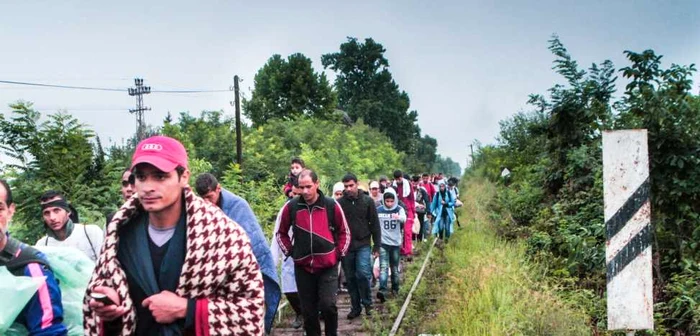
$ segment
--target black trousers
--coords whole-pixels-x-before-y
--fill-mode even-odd
[[[422,241],[423,239],[427,234],[426,232],[427,228],[425,218],[426,213],[417,213],[417,216],[419,220],[420,224],[420,232],[416,235],[414,235],[418,241]]]
[[[336,303],[338,284],[338,264],[334,266],[320,271],[316,273],[307,272],[304,268],[295,266],[295,275],[299,298],[301,302],[301,307],[304,318],[304,328],[307,336],[321,336],[321,331],[318,313],[320,311],[325,323],[325,336],[333,336],[337,335],[338,321],[338,315]]]
[[[302,315],[301,304],[298,293],[294,292],[295,293],[285,293],[286,298],[296,315]]]

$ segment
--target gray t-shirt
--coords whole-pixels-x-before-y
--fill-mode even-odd
[[[381,244],[392,246],[401,246],[403,239],[402,230],[407,217],[404,209],[396,204],[393,209],[387,209],[384,205],[380,205],[377,209],[378,216],[381,229]]]
[[[163,246],[166,243],[171,239],[174,234],[176,227],[165,229],[161,229],[157,228],[150,224],[148,226],[148,233],[150,238],[153,243],[159,247]]]

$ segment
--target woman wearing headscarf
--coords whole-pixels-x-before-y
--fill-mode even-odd
[[[447,190],[447,186],[443,180],[438,181],[438,189],[432,201],[430,209],[432,210],[431,215],[434,219],[434,221],[432,233],[442,239],[447,243],[453,230],[452,223],[455,219],[454,210],[455,199],[453,194]]]

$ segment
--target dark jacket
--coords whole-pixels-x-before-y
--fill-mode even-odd
[[[67,329],[63,322],[63,311],[60,288],[57,281],[49,267],[46,257],[43,253],[8,236],[8,242],[4,250],[0,252],[0,266],[7,266],[13,275],[40,278],[44,278],[44,283],[27,303],[15,320],[26,327],[30,336],[61,336],[67,334]],[[18,262],[19,259],[26,260],[35,260],[41,262]]]
[[[341,257],[345,256],[348,250],[350,242],[350,231],[341,207],[336,203],[334,208],[335,234],[331,228],[326,207],[331,202],[336,202],[332,199],[326,197],[318,190],[319,197],[314,204],[307,204],[303,197],[296,197],[294,202],[290,201],[285,204],[282,210],[279,229],[275,234],[277,240],[282,251],[286,256],[290,256],[294,259],[295,265],[302,267],[311,274],[336,265]],[[289,231],[292,227],[291,216],[295,216],[293,233],[294,245],[289,237]]]
[[[352,240],[350,246],[350,251],[366,246],[370,246],[370,238],[372,238],[374,245],[373,251],[378,252],[381,244],[381,229],[374,200],[368,195],[358,190],[358,194],[355,198],[346,193],[338,201],[342,208],[351,231]]]
[[[426,190],[426,189],[421,186],[418,187],[418,192],[420,193],[420,197],[416,197],[416,204],[420,203],[424,206],[424,210],[422,211],[418,211],[418,207],[416,205],[416,213],[423,214],[430,213],[431,199],[429,194]]]
[[[120,233],[120,243],[117,256],[122,266],[126,271],[129,288],[129,293],[133,301],[139,303],[151,296],[165,290],[176,292],[185,257],[186,233],[186,213],[184,208],[172,238],[168,243],[166,257],[162,261],[159,274],[155,273],[154,266],[149,249],[147,214],[143,212],[131,219],[131,223],[125,225]],[[186,318],[167,325],[156,322],[150,310],[140,304],[134,304],[138,321],[135,335],[178,335],[187,330],[193,331],[195,316],[195,300],[189,298]],[[112,332],[118,333],[121,324],[117,323],[106,323],[105,326]]]

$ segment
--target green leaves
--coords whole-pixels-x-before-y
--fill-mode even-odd
[[[696,334],[700,329],[700,313],[698,291],[700,252],[700,205],[700,149],[700,97],[692,94],[692,77],[696,70],[694,65],[662,67],[661,56],[649,49],[640,53],[624,51],[631,64],[619,70],[624,78],[629,80],[622,98],[613,102],[615,67],[608,61],[593,65],[586,71],[581,70],[556,36],[550,42],[550,49],[555,56],[554,69],[567,80],[567,85],[554,85],[549,91],[551,96],[531,95],[529,102],[536,109],[528,113],[520,113],[502,123],[498,146],[479,148],[475,170],[483,169],[491,179],[497,179],[497,171],[506,165],[513,173],[512,185],[500,189],[498,207],[507,213],[500,228],[507,237],[527,236],[530,253],[544,257],[557,270],[551,274],[557,277],[563,275],[576,277],[575,286],[587,288],[602,293],[605,285],[604,268],[605,237],[603,216],[602,191],[601,132],[607,129],[626,129],[643,128],[648,130],[652,203],[652,223],[655,229],[654,258],[655,287],[666,292],[654,298],[659,303],[660,323],[678,333]],[[593,310],[594,319],[604,321],[604,311]]]
[[[384,55],[386,51],[382,45],[369,38],[362,43],[355,38],[350,37],[347,42],[341,44],[339,52],[326,54],[321,57],[323,66],[336,72],[335,87],[338,93],[338,104],[341,109],[345,110],[354,121],[361,120],[369,126],[376,128],[390,138],[395,148],[401,151],[412,154],[413,140],[420,140],[420,129],[417,125],[417,111],[409,111],[410,101],[407,93],[400,90],[388,69],[389,64]]]
[[[272,56],[268,61],[257,73],[254,80],[255,86],[250,100],[243,99],[244,114],[252,121],[254,126],[262,125],[273,118],[290,120],[303,115],[324,119],[332,118],[336,105],[336,95],[332,90],[325,74],[315,72],[310,59],[302,54],[298,53],[289,56],[286,60],[277,54]]]

